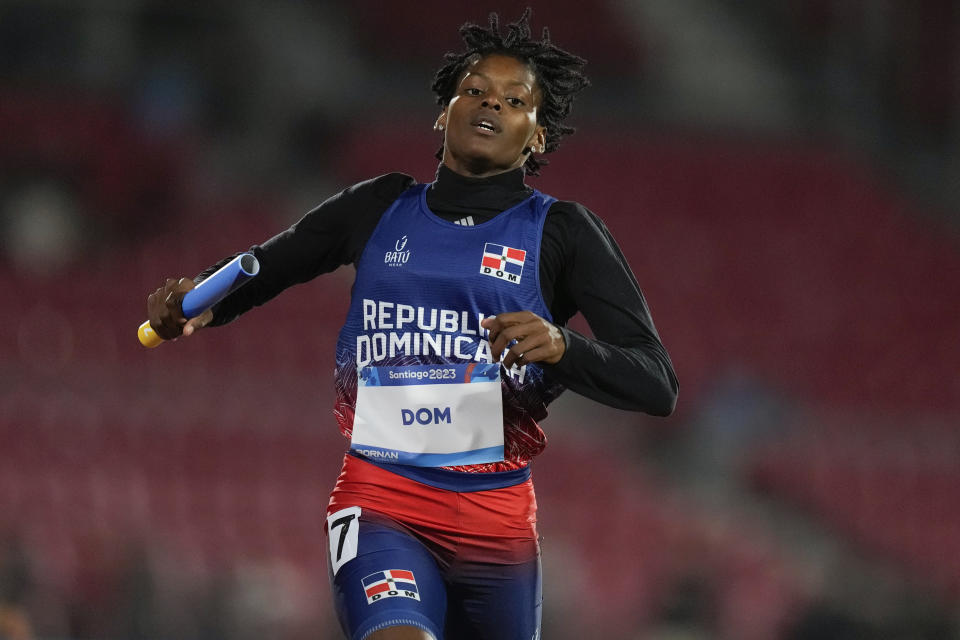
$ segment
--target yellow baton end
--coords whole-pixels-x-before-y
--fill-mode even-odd
[[[149,321],[145,321],[138,329],[138,337],[140,342],[144,347],[151,348],[158,346],[164,341],[152,328]]]

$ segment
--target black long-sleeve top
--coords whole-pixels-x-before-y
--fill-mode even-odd
[[[671,361],[660,339],[639,286],[623,254],[603,222],[595,214],[576,202],[558,201],[551,206],[544,223],[539,269],[543,298],[566,342],[566,352],[556,365],[541,364],[546,373],[571,390],[611,407],[669,416],[677,401],[678,383]],[[291,227],[251,250],[261,263],[258,276],[214,306],[213,326],[226,324],[253,307],[265,303],[285,289],[357,261],[381,216],[400,194],[416,183],[409,175],[393,173],[353,185],[312,210]],[[481,224],[533,194],[525,182],[522,168],[487,178],[464,177],[441,165],[426,197],[429,208],[444,220]],[[583,314],[596,338],[589,338],[564,326],[578,310]],[[228,258],[204,271],[195,279],[199,282],[227,262]]]

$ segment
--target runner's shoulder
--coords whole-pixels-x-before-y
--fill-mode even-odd
[[[605,226],[600,217],[584,205],[576,201],[556,200],[551,206],[548,212],[548,220],[553,217],[556,222],[576,227],[585,226],[594,226],[598,225]]]
[[[344,191],[345,194],[350,194],[365,198],[371,198],[381,202],[391,203],[407,190],[418,183],[414,178],[406,174],[398,172],[394,172],[381,175],[355,184]]]

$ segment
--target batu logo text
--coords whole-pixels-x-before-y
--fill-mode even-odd
[[[396,241],[394,248],[396,250],[385,252],[384,263],[389,266],[396,267],[406,264],[410,257],[410,251],[405,249],[409,238],[405,235]]]

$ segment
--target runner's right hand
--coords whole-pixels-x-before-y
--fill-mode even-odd
[[[213,319],[213,312],[209,309],[192,319],[185,318],[182,313],[182,301],[185,294],[196,286],[191,278],[167,278],[165,285],[148,296],[147,303],[148,318],[151,326],[158,335],[165,340],[175,339],[181,335],[190,335],[208,324]]]

